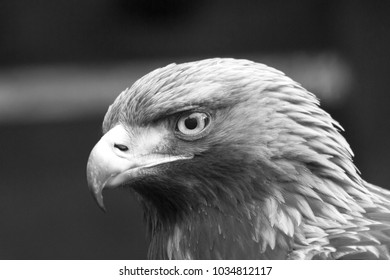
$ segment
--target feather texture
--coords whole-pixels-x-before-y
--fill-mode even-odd
[[[172,259],[341,259],[349,258],[389,259],[390,229],[390,192],[365,182],[360,176],[352,161],[353,153],[347,142],[339,132],[341,126],[319,107],[319,103],[315,96],[279,71],[264,65],[245,60],[225,59],[211,59],[190,63],[172,64],[149,73],[120,94],[106,114],[102,131],[107,132],[120,122],[136,132],[154,125],[174,130],[173,122],[181,112],[190,111],[208,112],[212,117],[212,127],[207,135],[196,141],[183,141],[167,133],[164,149],[172,154],[189,153],[195,155],[191,160],[171,163],[161,170],[130,185],[138,195],[144,207],[151,240],[149,258]]]

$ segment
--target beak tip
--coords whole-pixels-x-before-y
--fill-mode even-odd
[[[98,200],[97,199],[97,203],[100,209],[105,213],[107,212],[106,208],[103,202],[103,198],[102,198]]]
[[[99,175],[100,175],[96,167],[93,163],[93,157],[94,156],[90,156],[87,166],[87,178],[88,186],[89,190],[93,197],[95,201],[103,212],[107,212],[103,202],[103,194],[104,184],[101,183],[101,179]],[[92,155],[92,151],[91,154]]]
[[[102,212],[106,214],[107,212],[106,208],[103,206],[98,207],[102,210]]]
[[[92,193],[93,197],[95,201],[98,205],[101,210],[105,213],[107,212],[106,208],[103,201],[103,196],[101,192],[97,193]]]

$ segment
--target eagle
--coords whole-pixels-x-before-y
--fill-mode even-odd
[[[87,176],[88,186],[99,206],[104,209],[102,189],[121,187],[131,189],[142,205],[149,239],[148,258],[153,259],[390,259],[390,191],[364,181],[352,160],[353,154],[348,143],[340,133],[342,127],[326,112],[320,108],[318,99],[299,84],[274,68],[244,59],[213,58],[187,63],[173,64],[157,69],[142,77],[118,96],[105,115],[102,127],[103,135],[91,152],[87,164]]]

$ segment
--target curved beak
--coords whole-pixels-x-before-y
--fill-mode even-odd
[[[157,146],[161,145],[162,137],[155,137],[158,132],[154,130],[148,130],[144,132],[150,134],[152,133],[154,137],[142,137],[142,139],[152,139],[147,141],[132,141],[137,145],[132,145],[128,144],[130,139],[129,134],[122,125],[117,125],[105,134],[99,141],[92,150],[89,157],[87,165],[87,179],[89,189],[100,208],[105,212],[105,207],[103,201],[103,189],[108,188],[114,188],[125,184],[138,176],[147,169],[158,165],[179,160],[192,158],[192,155],[173,155],[157,153],[152,152]],[[127,143],[128,151],[118,151],[117,144]],[[144,151],[150,151],[149,153]]]

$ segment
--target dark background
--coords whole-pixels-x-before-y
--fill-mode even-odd
[[[385,1],[263,1],[203,0],[197,1],[175,0],[162,1],[140,0],[55,0],[2,0],[0,6],[0,259],[141,259],[146,257],[146,243],[142,212],[134,198],[125,190],[106,192],[105,198],[108,214],[103,214],[94,203],[87,189],[85,174],[86,163],[90,150],[100,137],[102,119],[108,106],[119,92],[133,83],[136,79],[154,68],[173,62],[187,61],[217,56],[253,59],[276,67],[298,80],[321,98],[323,106],[346,128],[345,135],[356,155],[355,162],[367,181],[390,188],[389,104],[390,28],[390,8]]]

